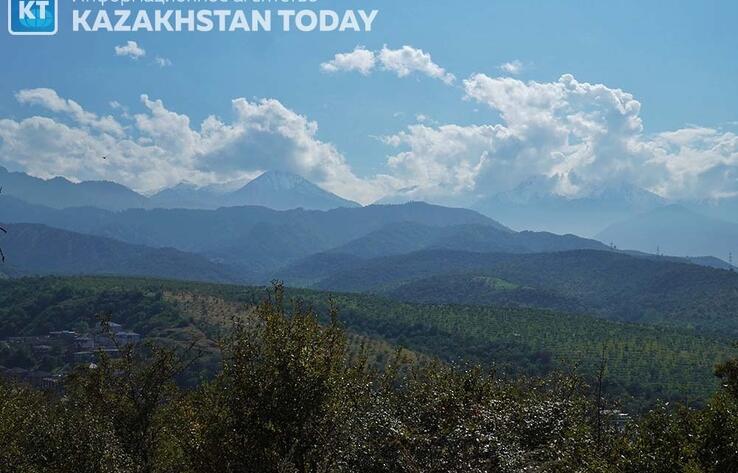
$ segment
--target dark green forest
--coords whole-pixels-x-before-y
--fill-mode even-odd
[[[506,302],[568,311],[572,309],[607,319],[693,329],[697,331],[727,334],[738,337],[738,273],[668,260],[635,257],[618,253],[587,250],[534,254],[478,253],[444,250],[431,250],[370,260],[349,269],[336,271],[313,286],[318,289],[348,292],[367,292],[387,295],[396,299],[434,303],[494,304]],[[497,291],[488,286],[458,281],[460,276],[499,278],[518,287],[518,291]]]
[[[248,313],[229,317],[227,334],[217,340],[221,356],[215,375],[193,388],[182,388],[175,380],[203,353],[197,344],[182,347],[147,344],[127,347],[117,359],[101,355],[96,365],[76,367],[65,381],[64,396],[6,382],[0,383],[0,472],[250,472],[664,472],[735,472],[738,464],[738,362],[735,351],[714,369],[720,384],[701,408],[660,404],[632,421],[619,423],[601,395],[601,384],[588,384],[575,375],[556,373],[534,378],[521,375],[509,380],[483,368],[430,360],[408,362],[399,350],[380,371],[367,361],[366,349],[353,351],[337,310],[342,300],[328,301],[329,311],[321,316],[278,286]],[[4,285],[2,295],[12,291],[26,309],[62,316],[63,290],[79,291],[70,300],[78,300],[92,289],[117,292],[125,280],[76,280],[75,284],[59,280],[32,280],[26,290]],[[127,315],[133,323],[144,324],[145,305],[135,304]],[[161,283],[161,293],[143,293],[154,302],[181,285]],[[32,305],[31,291],[47,290],[46,307]],[[213,287],[211,295],[233,293],[245,298],[253,296],[231,287]],[[151,290],[151,282],[131,281],[127,298],[147,287]],[[152,304],[153,318],[168,317],[169,309]],[[200,306],[195,298],[179,297],[193,307]],[[103,303],[94,294],[88,297],[91,305]],[[158,330],[149,323],[140,329]]]
[[[323,322],[328,322],[329,299],[340,309],[341,322],[357,343],[372,341],[382,349],[372,357],[381,365],[386,362],[394,347],[401,347],[421,356],[438,359],[445,363],[476,363],[506,379],[522,376],[545,376],[563,371],[591,382],[604,362],[606,369],[603,380],[604,396],[631,412],[640,412],[662,401],[677,401],[701,407],[719,385],[712,375],[713,366],[733,355],[732,339],[700,334],[690,330],[608,321],[593,317],[539,309],[402,303],[376,296],[353,294],[332,294],[307,290],[287,289],[287,297],[299,300],[316,311]],[[230,317],[251,312],[264,297],[265,288],[140,279],[108,278],[62,278],[48,277],[0,281],[0,337],[43,335],[58,330],[87,330],[103,313],[149,339],[172,345],[185,346],[192,337],[207,342],[210,355],[186,375],[192,385],[217,370],[214,346],[223,332],[228,330]],[[50,354],[18,353],[9,344],[0,345],[0,365],[17,365],[22,358],[24,368],[43,367],[47,369],[55,364]]]

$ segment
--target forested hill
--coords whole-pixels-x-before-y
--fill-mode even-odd
[[[507,287],[505,296],[514,296],[516,291],[532,290],[541,297],[548,297],[546,304],[557,303],[551,296],[566,305],[552,307],[567,310],[579,304],[588,313],[615,320],[650,323],[738,335],[738,273],[695,265],[635,257],[614,252],[580,251],[533,254],[499,254],[436,250],[375,259],[333,274],[314,286],[319,289],[349,292],[370,292],[386,294],[405,300],[440,303],[486,304],[500,301],[488,294],[502,291],[484,284],[474,286],[471,280],[478,276],[502,279],[513,285],[513,292]],[[462,290],[459,275],[469,276],[467,287]],[[534,297],[528,303],[538,306]]]
[[[586,377],[594,376],[605,348],[608,365],[607,392],[632,407],[649,405],[657,399],[705,399],[713,390],[712,366],[732,353],[729,340],[698,336],[688,331],[611,322],[595,318],[540,310],[406,304],[366,295],[338,295],[333,298],[340,311],[341,322],[353,333],[375,341],[374,346],[395,345],[458,363],[477,362],[496,367],[500,375],[517,373],[544,374],[556,369],[575,370]],[[12,335],[42,335],[54,330],[68,330],[80,325],[93,325],[101,314],[109,315],[116,322],[144,334],[177,342],[187,333],[216,336],[221,325],[228,323],[233,312],[247,310],[265,297],[265,289],[169,281],[114,278],[42,278],[0,281],[0,337]],[[304,290],[288,290],[288,298],[298,297],[314,307],[327,321],[329,294]]]

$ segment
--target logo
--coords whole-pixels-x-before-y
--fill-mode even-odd
[[[11,35],[53,35],[57,33],[58,27],[58,0],[8,0],[8,28]]]

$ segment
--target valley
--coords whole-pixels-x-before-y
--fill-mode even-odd
[[[357,295],[289,289],[286,294],[288,300],[302,301],[315,309],[323,321],[327,323],[330,299],[338,307],[340,320],[352,336],[353,346],[369,348],[371,359],[380,366],[391,358],[395,349],[401,347],[416,359],[438,359],[461,366],[478,363],[506,378],[518,376],[545,376],[557,371],[579,375],[591,381],[604,353],[608,367],[607,386],[608,397],[633,411],[647,408],[659,399],[700,403],[717,388],[710,371],[712,366],[732,353],[731,340],[725,337],[709,337],[686,330],[607,321],[587,316],[531,308],[477,307],[465,305],[409,304],[369,295]],[[194,283],[150,279],[98,278],[47,278],[0,281],[0,318],[3,322],[0,337],[44,335],[51,331],[94,326],[100,314],[112,314],[115,321],[151,340],[185,346],[192,340],[198,340],[208,347],[208,354],[187,377],[207,376],[218,363],[217,340],[228,327],[233,316],[248,315],[267,294],[266,288]],[[5,360],[13,355],[5,344]],[[55,367],[65,372],[64,364]]]
[[[145,199],[145,208],[52,207],[41,202],[42,193],[30,203],[8,192],[0,194],[0,221],[9,229],[1,244],[8,257],[3,267],[1,325],[5,335],[39,336],[83,322],[90,325],[103,309],[149,339],[182,345],[190,335],[207,340],[210,354],[193,376],[207,376],[217,361],[216,338],[228,325],[221,314],[247,314],[253,309],[272,280],[285,282],[289,296],[315,307],[325,322],[331,297],[355,345],[370,346],[372,362],[381,367],[400,346],[418,360],[437,358],[451,364],[478,363],[506,377],[545,376],[555,372],[572,372],[591,380],[605,355],[608,365],[607,385],[611,398],[637,411],[653,405],[658,399],[700,403],[716,388],[710,368],[730,353],[732,339],[738,339],[738,275],[729,264],[713,258],[684,258],[622,250],[593,239],[541,231],[517,231],[476,211],[417,202],[363,207],[329,194],[301,178],[273,171],[233,191],[179,187]],[[14,174],[15,181],[41,189],[60,185],[77,204],[88,184],[35,180]],[[131,299],[144,312],[128,316]],[[309,202],[320,211],[302,208],[298,202]],[[251,205],[221,205],[241,201]]]

